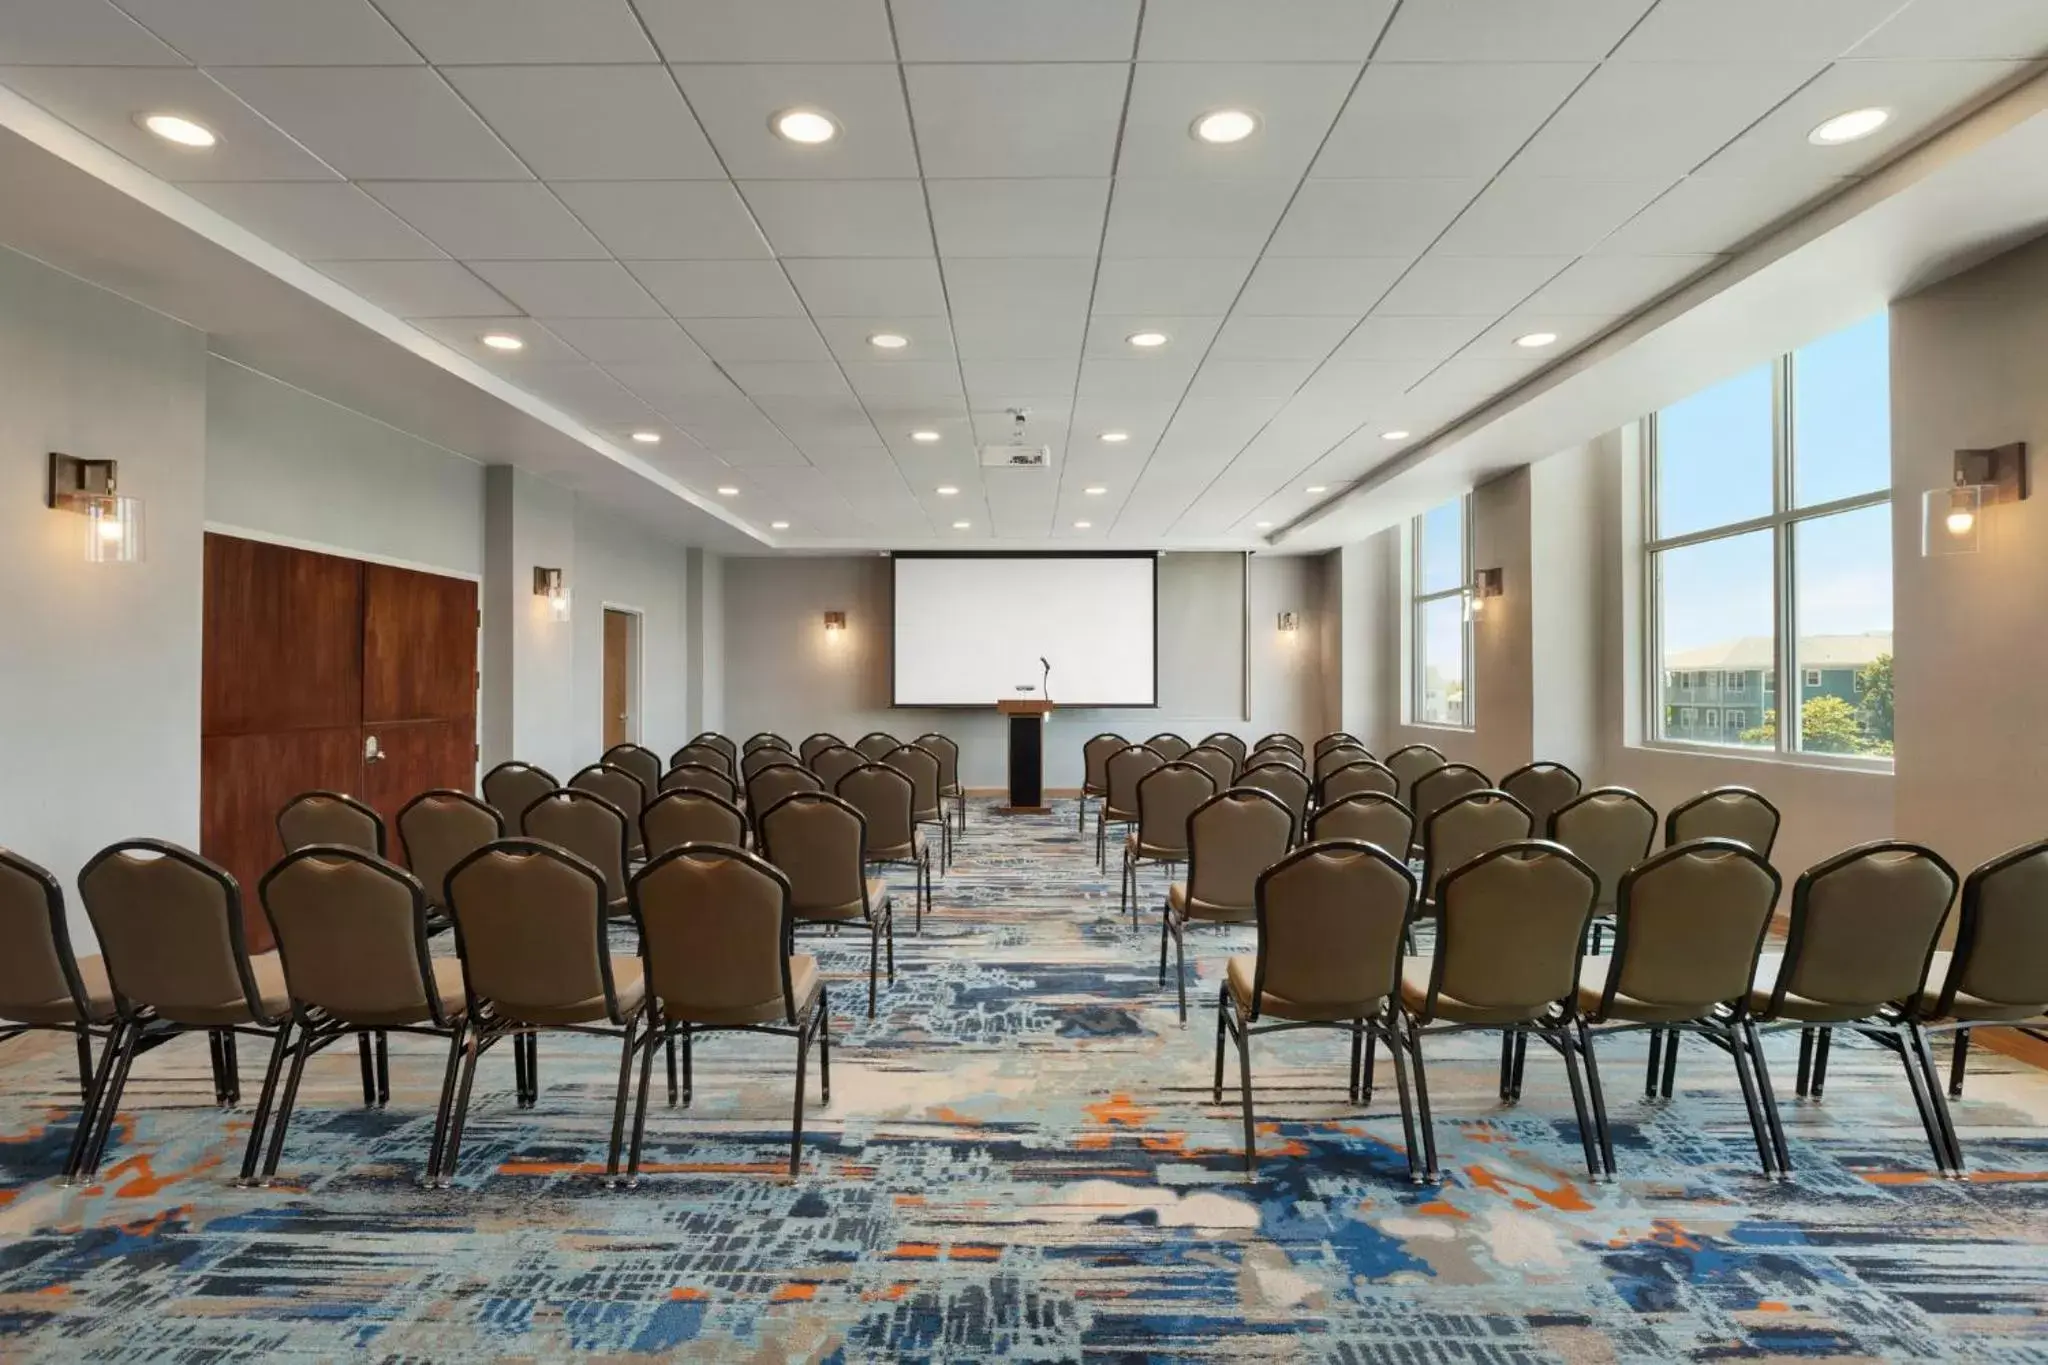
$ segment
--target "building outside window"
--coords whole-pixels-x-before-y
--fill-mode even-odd
[[[1411,553],[1410,690],[1409,712],[1412,723],[1463,728],[1472,727],[1471,632],[1467,596],[1470,573],[1469,498],[1459,497],[1414,518],[1410,528]]]

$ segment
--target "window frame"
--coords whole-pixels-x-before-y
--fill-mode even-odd
[[[1453,586],[1424,594],[1422,562],[1425,518],[1444,504],[1437,503],[1412,517],[1408,525],[1408,626],[1410,647],[1408,665],[1408,723],[1414,727],[1471,733],[1476,727],[1473,624],[1470,606],[1470,587],[1472,579],[1473,502],[1469,492],[1458,495],[1460,535],[1459,581]],[[1424,620],[1426,606],[1452,598],[1459,599],[1462,637],[1461,722],[1425,719],[1423,702],[1428,661]]]
[[[1794,433],[1794,350],[1771,359],[1772,510],[1764,515],[1668,537],[1658,536],[1658,411],[1638,419],[1642,453],[1641,509],[1643,536],[1640,567],[1645,650],[1642,659],[1645,704],[1641,747],[1677,750],[1726,758],[1889,773],[1895,769],[1892,756],[1804,751],[1800,746],[1804,686],[1771,688],[1767,679],[1760,679],[1759,702],[1775,702],[1777,733],[1773,747],[1717,743],[1668,735],[1660,724],[1667,698],[1659,566],[1663,552],[1769,530],[1773,559],[1772,664],[1775,678],[1803,681],[1805,671],[1798,663],[1794,594],[1797,581],[1796,528],[1802,523],[1892,503],[1892,486],[1806,506],[1796,505]],[[1786,708],[1787,694],[1796,704]]]

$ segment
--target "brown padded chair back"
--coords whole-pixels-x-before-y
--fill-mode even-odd
[[[1292,815],[1297,833],[1302,829],[1307,808],[1310,785],[1306,775],[1300,768],[1279,762],[1255,762],[1240,775],[1235,785],[1269,792],[1280,800]]]
[[[1336,731],[1325,734],[1317,739],[1311,749],[1312,756],[1319,758],[1324,752],[1333,747],[1346,746],[1364,749],[1363,742],[1356,736],[1348,732]]]
[[[186,849],[157,839],[118,842],[96,855],[79,874],[79,888],[117,995],[127,1005],[153,1007],[162,1018],[185,1025],[273,1020],[265,1012],[246,952],[239,889],[231,874]]]
[[[763,746],[750,750],[744,754],[740,762],[740,772],[742,783],[749,782],[759,772],[765,768],[778,765],[802,766],[796,755],[788,749],[774,746]]]
[[[423,888],[412,875],[381,859],[354,849],[307,848],[289,854],[262,879],[258,892],[274,934],[292,999],[349,1023],[402,1025],[426,1022],[446,1026],[427,942],[427,904]]]
[[[1299,749],[1278,745],[1267,744],[1254,749],[1247,758],[1245,764],[1246,770],[1268,763],[1274,763],[1295,768],[1307,775],[1308,763]]]
[[[611,747],[602,756],[599,764],[622,768],[639,780],[645,793],[651,794],[657,790],[663,767],[657,754],[635,743],[627,742]]]
[[[763,748],[777,749],[794,756],[794,751],[788,741],[777,733],[763,731],[749,738],[741,749],[741,757]]]
[[[671,850],[643,867],[633,879],[632,894],[648,985],[670,1018],[724,1022],[739,1014],[741,1022],[797,1022],[788,958],[791,941],[790,887],[782,872],[736,847],[713,845]],[[773,1012],[760,1008],[772,1003],[781,1007]]]
[[[747,784],[747,806],[757,815],[773,806],[783,798],[795,792],[825,790],[823,780],[816,774],[793,763],[773,763],[759,768]]]
[[[1328,773],[1321,783],[1321,797],[1324,804],[1334,804],[1350,796],[1362,793],[1377,793],[1393,797],[1398,797],[1399,780],[1388,768],[1374,760],[1360,760],[1343,765]]]
[[[1440,920],[1425,1018],[1433,1015],[1439,993],[1503,1019],[1535,1018],[1554,1002],[1576,996],[1582,938],[1591,919],[1598,882],[1594,872],[1563,846],[1546,841],[1528,840],[1503,845],[1449,872],[1437,886],[1437,912]]]
[[[1550,815],[1577,797],[1582,789],[1581,778],[1565,765],[1547,762],[1534,762],[1516,769],[1501,779],[1500,788],[1513,796],[1529,810],[1534,828],[1537,832],[1548,831]]]
[[[1780,875],[1758,853],[1733,841],[1712,839],[1665,850],[1627,872],[1618,891],[1616,937],[1601,1012],[1618,996],[1658,1007],[1683,1007],[1702,1015],[1716,1004],[1746,1000],[1781,887]]]
[[[951,795],[960,791],[958,771],[959,747],[950,737],[936,732],[928,732],[911,742],[916,746],[926,749],[938,759],[940,767],[940,795]]]
[[[803,740],[798,751],[798,757],[805,766],[810,766],[818,754],[824,750],[845,743],[838,736],[824,732],[817,732]]]
[[[1396,989],[1407,913],[1414,895],[1414,879],[1403,861],[1375,846],[1344,840],[1306,845],[1261,874],[1256,889],[1258,935],[1254,1001],[1273,995],[1290,1001],[1289,1017],[1355,1018],[1371,1013]]]
[[[1105,814],[1134,820],[1138,812],[1138,784],[1146,776],[1164,766],[1166,759],[1155,750],[1147,746],[1131,745],[1119,750],[1108,758],[1105,764]]]
[[[0,1019],[35,1024],[64,1024],[85,1021],[88,1016],[86,992],[70,942],[61,886],[46,869],[5,849],[0,849]]]
[[[706,731],[697,735],[689,742],[691,746],[707,746],[724,757],[726,770],[736,776],[739,754],[739,748],[731,738],[719,732]],[[676,760],[672,757],[670,766],[675,766]]]
[[[1859,1016],[1918,993],[1959,880],[1951,867],[1929,848],[1897,841],[1880,841],[1849,850],[1808,869],[1796,882],[1783,965],[1772,995],[1773,1014],[1787,993]]]
[[[1407,789],[1408,803],[1415,814],[1418,824],[1426,831],[1431,815],[1460,797],[1479,791],[1492,789],[1492,785],[1483,772],[1469,764],[1451,763],[1433,769],[1418,777]]]
[[[625,817],[630,827],[636,823],[652,789],[629,770],[605,763],[588,766],[572,777],[567,785],[570,789],[588,792],[603,798],[618,809]]]
[[[838,781],[848,773],[861,766],[867,761],[852,747],[844,745],[835,745],[819,752],[808,766],[818,777],[825,791],[830,792],[836,787]]]
[[[482,790],[484,802],[497,811],[505,830],[517,831],[520,814],[535,800],[558,787],[560,783],[546,770],[519,761],[507,761],[496,766],[482,780]],[[430,896],[438,903],[440,890],[431,882],[428,886]]]
[[[445,884],[447,875],[461,859],[483,845],[503,836],[508,828],[515,828],[526,807],[502,817],[497,809],[462,792],[438,788],[418,795],[399,811],[396,821],[409,868],[422,884],[431,907],[445,909]]]
[[[1209,774],[1219,793],[1232,785],[1237,769],[1236,760],[1226,751],[1214,746],[1204,744],[1193,747],[1181,761],[1192,764]]]
[[[901,772],[912,781],[913,793],[913,813],[916,820],[934,822],[940,819],[940,764],[937,756],[930,751],[914,745],[900,745],[883,758],[884,764]]]
[[[670,770],[688,765],[708,767],[723,773],[736,782],[738,775],[736,760],[719,747],[702,741],[695,741],[677,750],[670,758]]]
[[[1414,819],[1409,809],[1393,796],[1375,792],[1361,792],[1321,806],[1310,821],[1307,838],[1311,841],[1339,839],[1372,844],[1403,860],[1415,837]]]
[[[1283,732],[1275,732],[1259,738],[1250,746],[1254,751],[1271,747],[1287,748],[1298,755],[1306,754],[1301,740],[1294,736]]]
[[[467,856],[449,875],[452,911],[471,1001],[490,1003],[498,1013],[516,1022],[547,1014],[601,998],[611,1019],[621,1022],[608,952],[605,883],[600,870],[553,843],[526,838],[497,839]]]
[[[1137,785],[1139,822],[1137,828],[1139,843],[1143,850],[1163,850],[1184,853],[1188,846],[1188,820],[1196,808],[1217,794],[1217,785],[1207,772],[1194,764],[1174,761],[1148,774]]]
[[[793,913],[806,918],[857,918],[866,914],[866,823],[860,811],[844,800],[824,793],[806,792],[788,796],[760,816],[762,855],[788,879]]]
[[[693,791],[709,793],[730,804],[736,803],[740,789],[723,768],[696,763],[685,763],[671,769],[663,775],[659,787],[661,793],[676,791]]]
[[[1743,844],[1769,858],[1780,826],[1780,813],[1773,803],[1754,790],[1734,785],[1709,790],[1680,804],[1668,813],[1665,826],[1667,846],[1704,838],[1726,838]]]
[[[1250,788],[1235,788],[1208,799],[1186,821],[1189,834],[1187,895],[1193,902],[1247,912],[1254,908],[1257,878],[1286,855],[1290,846],[1294,825],[1292,813],[1273,794]]]
[[[1168,762],[1176,761],[1183,757],[1192,747],[1185,738],[1170,732],[1163,732],[1146,740],[1145,746],[1151,748]]]
[[[902,744],[893,736],[883,732],[871,732],[859,739],[853,747],[865,759],[871,762],[879,761]]]
[[[1586,793],[1552,814],[1547,838],[1566,846],[1595,871],[1600,883],[1597,914],[1613,913],[1621,879],[1628,870],[1646,858],[1657,829],[1657,814],[1639,795],[1624,788],[1603,786]]]
[[[375,810],[347,795],[329,791],[311,791],[294,798],[279,811],[276,823],[282,849],[287,853],[315,844],[335,845],[359,849],[381,858],[386,855],[387,837],[384,822]]]
[[[526,838],[556,845],[597,871],[604,883],[607,903],[616,911],[623,910],[627,893],[627,872],[630,823],[625,812],[598,794],[573,788],[558,790],[543,797],[522,814],[522,827]]]
[[[1106,764],[1112,755],[1130,746],[1127,740],[1113,733],[1103,733],[1090,738],[1083,746],[1084,772],[1084,789],[1090,794],[1100,795],[1107,792]]]
[[[1374,761],[1370,753],[1361,746],[1345,743],[1338,743],[1322,750],[1314,756],[1311,765],[1311,773],[1318,783],[1337,770],[1353,763]]]
[[[833,794],[860,812],[865,824],[866,851],[869,856],[878,856],[911,847],[915,843],[914,788],[909,778],[896,769],[877,763],[869,763],[842,776]]]
[[[1210,746],[1221,749],[1231,756],[1236,770],[1242,770],[1249,752],[1247,744],[1240,736],[1227,732],[1215,732],[1205,737],[1201,742],[1201,746]]]
[[[1938,1017],[1951,1014],[1958,995],[1997,1006],[2034,1008],[2048,1003],[2048,839],[2010,851],[1974,869],[1964,883],[1959,926],[1950,971],[1939,998]]]
[[[1423,821],[1424,873],[1422,884],[1425,898],[1432,898],[1446,873],[1499,846],[1529,840],[1533,832],[1529,813],[1508,794],[1494,789],[1482,789],[1453,799]]]
[[[727,844],[737,847],[744,844],[746,823],[741,811],[729,801],[710,791],[681,789],[664,792],[646,807],[641,816],[642,841],[650,859],[689,843]]]
[[[1412,744],[1395,750],[1384,759],[1385,764],[1401,781],[1400,797],[1412,804],[1414,783],[1423,775],[1447,764],[1442,753],[1432,746],[1424,744]]]

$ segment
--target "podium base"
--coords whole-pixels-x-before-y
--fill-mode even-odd
[[[1051,814],[1052,807],[1047,805],[1024,805],[1004,804],[994,808],[995,814],[1006,815]]]

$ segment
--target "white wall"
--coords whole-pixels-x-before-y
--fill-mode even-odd
[[[604,750],[603,637],[604,607],[631,609],[640,612],[639,684],[637,689],[638,741],[665,757],[692,737],[686,703],[687,674],[685,554],[680,547],[579,499],[573,511],[577,594],[574,612],[572,706],[569,716],[570,742],[583,763],[594,761]]]
[[[0,843],[50,868],[65,885],[74,933],[82,947],[93,942],[75,893],[76,871],[90,855],[115,838],[144,834],[196,845],[199,819],[202,509],[206,430],[206,338],[196,331],[8,251],[0,250],[0,545],[7,546],[10,582],[0,597],[0,749],[8,771],[0,787]],[[145,501],[146,562],[97,566],[83,560],[83,518],[45,508],[47,457],[50,451],[119,460],[121,492]]]

